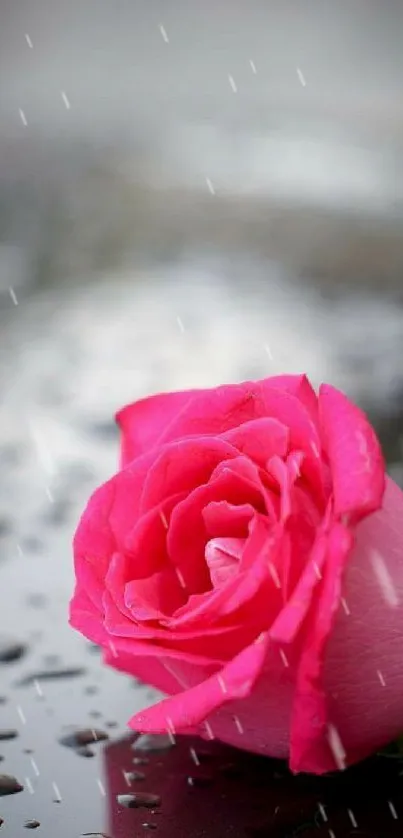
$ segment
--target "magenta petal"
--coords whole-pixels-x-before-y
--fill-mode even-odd
[[[107,633],[104,628],[101,613],[95,609],[93,603],[86,592],[77,583],[75,591],[69,606],[69,623],[71,626],[93,642],[102,645],[107,641]]]
[[[246,537],[248,530],[248,526],[255,512],[254,508],[250,503],[238,504],[232,504],[225,501],[212,501],[207,504],[202,511],[203,518],[207,532],[210,537],[223,537],[227,536],[234,537]]]
[[[183,589],[173,568],[169,566],[155,573],[148,578],[134,580],[126,585],[125,592],[125,603],[132,613],[134,618],[138,621],[160,619],[171,614],[184,604],[185,598]]]
[[[203,624],[208,627],[223,622],[226,626],[229,615],[234,622],[240,620],[239,613],[248,612],[245,618],[254,624],[258,621],[261,632],[270,625],[281,603],[280,591],[275,587],[271,572],[271,557],[273,561],[278,548],[275,537],[269,540],[267,518],[260,516],[252,522],[250,537],[246,541],[238,575],[233,576],[222,586],[204,594],[191,596],[186,604],[169,620],[169,627],[174,630],[190,628],[193,624],[198,631]],[[260,598],[259,609],[251,607],[256,598]]]
[[[308,412],[317,427],[319,423],[318,408],[318,398],[307,377],[304,373],[300,375],[282,375],[273,377],[267,380],[267,384],[270,388],[282,390],[298,398]]]
[[[312,550],[305,567],[290,597],[275,619],[270,629],[270,638],[280,643],[291,643],[296,637],[307,615],[322,577],[323,568],[326,562],[328,537],[325,526],[318,531]]]
[[[343,573],[353,545],[352,534],[340,524],[334,524],[328,538],[326,554],[326,561],[323,565],[323,577],[319,585],[318,596],[309,614],[303,648],[298,668],[293,708],[290,741],[290,769],[295,772],[301,771],[320,774],[337,769],[337,760],[330,747],[328,733],[330,723],[327,699],[323,686],[323,671],[325,651],[340,603]]]
[[[107,571],[110,558],[117,549],[125,550],[126,539],[135,524],[138,514],[143,485],[154,459],[154,454],[149,454],[138,459],[129,466],[116,474],[93,493],[81,518],[74,537],[74,550],[76,574],[80,574],[80,567],[83,561],[89,561],[96,570],[97,578],[103,579]]]
[[[250,500],[253,504],[262,506],[262,489],[256,467],[246,459],[239,456],[229,462],[220,462],[209,482],[196,488],[176,506],[172,513],[167,538],[168,552],[172,562],[180,573],[183,580],[183,585],[189,593],[199,593],[210,588],[210,581],[205,559],[205,547],[208,537],[203,512],[209,502],[225,499],[230,501],[243,500]],[[235,473],[232,468],[238,468]],[[251,481],[256,479],[256,484]]]
[[[127,555],[127,564],[130,560],[132,579],[143,578],[149,576],[162,568],[169,561],[166,542],[169,525],[172,511],[181,500],[185,497],[187,493],[179,493],[168,498],[158,506],[141,516],[127,537],[125,543]]]
[[[164,693],[172,695],[182,689],[178,681],[170,671],[168,663],[166,667],[163,658],[157,657],[143,657],[139,656],[135,657],[116,652],[114,654],[110,649],[106,649],[103,656],[106,664],[114,668],[129,674],[146,684],[150,685]]]
[[[124,407],[117,413],[115,418],[121,432],[121,467],[125,466],[134,459],[157,445],[162,434],[167,426],[191,399],[202,391],[197,390],[162,393],[145,398]]]
[[[216,466],[223,461],[236,457],[239,453],[230,444],[213,437],[201,437],[195,438],[186,438],[165,446],[158,451],[155,461],[149,470],[145,478],[141,502],[141,512],[144,513],[163,502],[165,498],[183,491],[190,491],[199,485],[207,482]]]
[[[114,480],[110,480],[95,491],[90,498],[79,522],[73,541],[75,571],[76,577],[83,588],[88,590],[92,600],[96,598],[100,605],[103,582],[109,566],[109,558],[116,549],[115,539],[109,524],[109,518],[115,496]],[[93,579],[92,585],[89,576]]]
[[[403,637],[403,493],[388,477],[382,508],[359,523],[356,529],[355,545],[347,565],[343,583],[343,600],[327,647],[324,674],[324,682],[330,703],[330,717],[337,730],[347,756],[348,764],[364,757],[401,735],[403,730],[403,674],[402,659]]]
[[[244,545],[244,539],[234,538],[215,538],[207,542],[205,549],[205,555],[206,563],[208,567],[213,587],[218,587],[226,582],[232,576],[236,573],[239,566],[239,560],[241,556]]]
[[[210,672],[215,671],[218,667],[222,665],[222,659],[196,652],[177,648],[165,647],[158,642],[158,638],[155,642],[149,640],[145,640],[141,637],[123,635],[123,633],[126,629],[125,623],[116,626],[114,633],[109,635],[109,639],[103,648],[109,648],[113,656],[117,655],[121,655],[127,658],[131,657],[135,660],[137,656],[146,657],[159,657],[163,654],[166,658],[181,662],[195,667],[210,668]]]
[[[385,466],[380,445],[375,433],[364,413],[340,392],[329,385],[321,385],[319,399],[320,420],[324,445],[329,460],[332,476],[335,514],[339,516],[348,515],[353,523],[380,508],[385,487]]]
[[[284,457],[287,453],[289,442],[289,434],[287,429],[282,423],[275,419],[271,418],[260,418],[245,423],[223,434],[221,437],[231,443],[238,451],[251,459],[260,466],[265,467],[268,460],[275,456]]]
[[[299,477],[301,465],[303,461],[303,455],[298,452],[292,452],[286,463],[279,456],[274,456],[267,464],[268,471],[275,479],[280,489],[280,519],[283,524],[288,519],[292,511],[292,491],[294,483]]]
[[[243,698],[250,694],[254,684],[263,667],[267,649],[267,640],[263,637],[260,642],[252,644],[241,652],[216,675],[211,676],[198,685],[175,696],[164,700],[158,704],[137,713],[129,722],[129,726],[141,732],[163,733],[167,731],[176,732],[199,724],[215,710],[228,701],[238,698]]]

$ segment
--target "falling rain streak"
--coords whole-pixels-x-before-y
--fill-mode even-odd
[[[339,734],[337,730],[333,725],[328,725],[328,739],[329,745],[334,757],[337,766],[340,770],[344,770],[346,767],[346,753]]]
[[[378,551],[372,550],[370,554],[370,559],[373,569],[375,575],[386,603],[392,608],[399,606],[399,598],[395,587],[385,563],[384,559]]]

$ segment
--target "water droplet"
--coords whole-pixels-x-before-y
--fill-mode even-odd
[[[143,734],[138,737],[132,745],[133,750],[146,751],[159,751],[166,750],[172,747],[174,743],[168,735],[150,734]]]
[[[142,772],[137,771],[134,771],[130,772],[124,772],[126,778],[128,782],[131,782],[142,781],[146,779],[146,775]]]
[[[83,746],[85,747],[77,747],[76,749],[76,753],[80,756],[84,757],[85,758],[91,758],[95,756],[95,752],[89,747],[87,746]]]
[[[64,668],[51,670],[40,670],[26,676],[15,684],[19,687],[31,686],[35,684],[35,681],[46,681],[66,679],[82,676],[86,673],[86,669],[82,667],[72,667],[68,668]]]
[[[79,748],[90,745],[100,741],[104,741],[110,739],[107,733],[101,730],[88,728],[89,729],[81,729],[66,735],[58,739],[59,743],[67,747],[75,748]]]
[[[211,785],[213,781],[211,777],[203,775],[198,775],[194,776],[188,776],[187,780],[187,784],[192,787],[205,787]]]
[[[10,775],[0,774],[0,796],[3,796],[17,793],[22,791],[23,787],[16,778]]]
[[[4,741],[13,739],[17,737],[19,735],[17,730],[13,729],[0,729],[0,741]]]
[[[85,832],[87,833],[82,833],[82,836],[101,836],[101,838],[109,838],[111,837],[107,834],[103,832]]]
[[[155,794],[143,792],[135,792],[137,793],[125,794],[119,794],[116,799],[119,804],[127,808],[146,808],[153,809],[161,805],[161,798]]]
[[[26,601],[27,605],[31,607],[39,610],[45,608],[47,604],[47,599],[45,595],[41,593],[32,593],[27,596]]]
[[[85,832],[87,833],[82,833],[82,836],[101,836],[101,838],[109,838],[111,837],[107,834],[103,832]]]
[[[96,694],[99,690],[98,686],[94,685],[89,685],[84,689],[84,693],[89,695]]]
[[[24,827],[28,829],[35,829],[39,827],[40,826],[40,822],[37,820],[33,819],[29,819],[24,823]]]
[[[0,635],[0,663],[10,663],[19,660],[27,652],[27,645],[24,643],[14,638],[8,637],[4,635]]]

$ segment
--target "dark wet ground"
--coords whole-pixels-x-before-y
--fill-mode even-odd
[[[403,812],[403,761],[390,757],[378,757],[335,777],[291,777],[283,763],[247,755],[213,742],[208,743],[185,737],[173,741],[159,737],[137,737],[124,731],[125,715],[147,697],[143,688],[101,669],[96,651],[83,645],[74,658],[84,668],[74,676],[62,670],[66,660],[70,666],[73,659],[66,649],[59,660],[43,659],[45,649],[52,648],[43,636],[35,638],[21,659],[2,666],[2,724],[13,727],[6,733],[0,732],[1,771],[9,777],[0,776],[0,815],[3,820],[1,831],[6,836],[24,836],[26,828],[37,828],[40,835],[67,837],[93,834],[127,838],[154,833],[162,838],[209,838],[270,836],[277,838],[361,835],[375,838],[400,835]],[[29,673],[33,680],[24,687],[15,686]]]

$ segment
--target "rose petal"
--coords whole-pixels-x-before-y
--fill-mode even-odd
[[[343,582],[343,599],[327,646],[323,676],[325,689],[329,699],[329,718],[336,728],[347,755],[348,764],[363,758],[402,734],[403,728],[403,671],[402,664],[403,632],[403,493],[391,479],[387,478],[382,508],[362,521],[355,530],[356,542],[348,562]]]
[[[173,613],[185,603],[184,591],[172,567],[168,566],[147,578],[134,580],[125,586],[125,602],[136,620],[140,622],[146,620],[159,620]]]
[[[257,508],[264,509],[262,489],[256,468],[244,458],[246,465],[252,469],[253,478],[257,478],[255,484],[249,479],[245,479],[243,472],[239,473],[241,457],[234,460],[221,462],[208,483],[197,488],[181,501],[172,512],[167,538],[168,553],[172,562],[178,570],[183,581],[183,585],[190,594],[202,593],[210,588],[210,579],[205,560],[205,544],[209,540],[203,515],[203,510],[210,502],[225,499],[232,502],[248,500]],[[239,470],[235,473],[232,466]]]
[[[286,463],[278,456],[272,457],[267,464],[267,471],[274,477],[280,488],[280,521],[284,524],[291,514],[292,508],[292,490],[295,482],[299,477],[304,454],[300,452],[292,452]]]
[[[315,425],[319,430],[318,398],[307,377],[304,373],[300,375],[285,375],[275,376],[268,379],[271,388],[285,391],[298,398],[308,412]]]
[[[181,628],[177,631],[168,630],[162,625],[147,622],[138,623],[128,617],[120,611],[110,594],[107,590],[104,594],[104,617],[97,615],[98,622],[102,620],[107,634],[106,640],[112,636],[116,636],[141,642],[147,641],[152,645],[157,647],[161,653],[165,650],[183,650],[189,655],[193,654],[197,656],[211,654],[211,660],[223,663],[229,658],[233,656],[234,650],[238,651],[245,646],[245,637],[254,638],[258,632],[260,627],[255,612],[248,625],[244,625],[240,622],[232,625],[202,625],[198,628],[192,625],[188,630]]]
[[[287,602],[278,614],[270,629],[270,637],[278,642],[283,644],[290,643],[294,640],[306,617],[314,597],[315,592],[322,577],[323,568],[325,564],[327,556],[328,532],[328,524],[326,519],[319,529],[309,558],[302,574]]]
[[[92,601],[84,590],[77,583],[74,594],[69,605],[69,624],[93,642],[101,645],[107,641],[107,633],[103,626],[101,614],[95,609]]]
[[[131,579],[144,578],[161,569],[169,560],[166,543],[172,512],[180,501],[186,497],[186,492],[181,492],[169,498],[140,517],[126,538],[125,543],[125,551],[128,555],[131,571]],[[130,581],[128,575],[125,581]]]
[[[190,596],[188,602],[165,624],[171,629],[189,628],[193,626],[200,628],[203,624],[207,625],[218,624],[229,616],[238,623],[259,620],[261,632],[270,625],[281,603],[281,596],[275,585],[271,571],[271,559],[275,562],[281,539],[279,532],[269,532],[269,525],[265,516],[257,516],[252,523],[250,535],[246,542],[239,572],[221,587],[203,594]],[[255,596],[260,601],[253,606]]]
[[[209,502],[202,510],[202,514],[208,536],[213,537],[227,536],[234,537],[246,537],[248,530],[248,526],[255,512],[254,508],[250,503],[240,504],[232,504],[225,501]]]
[[[194,396],[171,423],[161,438],[165,442],[191,435],[208,434],[216,436],[227,432],[251,420],[272,417],[290,430],[290,447],[303,451],[305,455],[303,470],[312,483],[318,498],[324,501],[324,494],[320,458],[320,440],[316,426],[307,407],[294,395],[282,389],[279,384],[270,387],[271,378],[256,382],[244,382],[238,385],[223,386]]]
[[[215,538],[207,542],[205,549],[205,556],[213,587],[217,587],[223,584],[232,576],[236,573],[239,566],[239,561],[241,557],[246,539],[232,538]]]
[[[124,407],[116,414],[115,419],[121,431],[121,467],[124,467],[135,458],[156,446],[167,426],[191,399],[202,391],[196,390],[174,392],[157,394],[140,400]]]
[[[266,472],[249,459],[241,454],[229,461],[220,462],[214,470],[211,477],[210,484],[224,476],[230,486],[230,481],[239,486],[239,493],[237,497],[238,501],[242,501],[243,498],[247,499],[258,512],[264,512],[273,523],[277,520],[276,509],[278,502],[278,497],[266,485]]]
[[[201,436],[196,439],[188,438],[166,445],[158,451],[157,455],[145,478],[141,500],[141,514],[163,502],[165,498],[183,491],[187,492],[208,481],[215,467],[224,460],[231,459],[239,454],[229,443],[219,439]]]
[[[329,385],[322,385],[319,394],[319,406],[322,435],[332,474],[335,511],[336,516],[348,515],[351,521],[355,523],[380,507],[385,487],[385,467],[380,445],[375,433],[363,412],[353,404],[340,392]]]
[[[169,731],[173,732],[197,725],[215,710],[226,702],[249,695],[255,682],[263,667],[267,648],[267,640],[263,637],[259,643],[255,642],[238,654],[218,675],[214,675],[192,688],[180,693],[138,713],[129,721],[129,726],[141,732],[148,732],[159,733]]]
[[[87,589],[91,598],[99,605],[102,597],[103,581],[107,571],[110,557],[116,549],[116,544],[114,536],[109,525],[109,516],[115,496],[114,480],[110,480],[95,491],[90,498],[79,522],[73,541],[75,573],[76,578],[83,589]]]
[[[225,433],[220,437],[231,443],[238,451],[251,459],[259,465],[265,467],[268,460],[274,456],[285,457],[288,449],[289,441],[289,433],[287,428],[280,422],[272,418],[260,418],[245,423]]]
[[[150,623],[136,624],[120,613],[108,592],[104,593],[104,627],[107,634],[101,644],[106,647],[111,644],[115,654],[120,645],[116,639],[123,640],[131,643],[131,654],[137,656],[139,643],[143,648],[142,655],[178,656],[189,664],[193,662],[196,668],[208,661],[217,668],[222,666],[256,637],[260,628],[256,613],[247,624],[238,623],[231,626],[209,627],[204,631],[185,631],[169,632]]]
[[[209,667],[210,671],[214,671],[223,665],[223,660],[218,655],[215,659],[209,648],[208,654],[199,653],[193,650],[190,643],[188,649],[171,647],[165,646],[158,642],[150,642],[141,638],[137,639],[123,634],[127,625],[123,623],[119,626],[116,626],[116,630],[110,634],[107,642],[103,648],[111,650],[113,657],[119,655],[133,658],[132,667],[129,671],[135,673],[136,657],[161,657],[162,654],[167,658],[196,667],[204,668]]]
[[[346,563],[352,549],[353,541],[351,533],[340,524],[334,524],[327,540],[326,561],[323,565],[323,578],[319,587],[319,594],[309,615],[308,622],[298,669],[292,716],[290,740],[290,767],[293,772],[303,771],[318,774],[337,769],[338,765],[329,743],[328,730],[329,721],[326,695],[323,688],[323,665],[325,650],[340,602],[342,579]]]
[[[139,458],[127,468],[117,473],[108,481],[96,490],[90,498],[78,525],[73,542],[75,570],[76,577],[83,588],[87,589],[92,600],[100,607],[105,577],[107,573],[112,555],[116,552],[124,552],[127,538],[132,529],[137,516],[144,481],[154,460],[154,454],[151,453]]]

